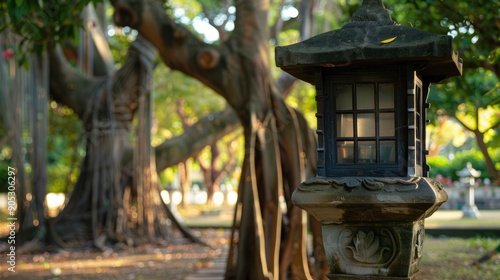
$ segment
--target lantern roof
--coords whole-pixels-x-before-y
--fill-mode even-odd
[[[466,166],[461,170],[456,172],[457,176],[462,177],[472,177],[477,178],[481,176],[481,172],[473,168],[471,163],[469,161]]]
[[[345,67],[357,65],[383,65],[410,62],[414,62],[420,66],[419,70],[422,74],[424,79],[430,82],[439,82],[448,78],[461,75],[462,69],[462,63],[452,45],[452,37],[448,35],[440,35],[397,24],[392,20],[389,12],[384,6],[381,0],[364,0],[361,6],[353,15],[350,22],[346,24],[340,29],[327,32],[298,43],[287,46],[278,46],[275,51],[276,65],[295,77],[313,84],[315,80],[315,72],[318,67]]]

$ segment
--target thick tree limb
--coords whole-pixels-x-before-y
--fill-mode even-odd
[[[317,3],[317,0],[302,0],[301,2],[299,14],[300,19],[300,40],[302,41],[307,39],[312,36],[313,28],[313,12],[314,8]],[[287,97],[291,90],[292,90],[297,79],[289,74],[283,71],[277,82],[278,91],[282,93],[283,97]],[[275,29],[279,27],[283,27],[279,22],[282,20],[278,19],[275,25]],[[275,30],[276,33],[282,30]]]
[[[185,129],[183,134],[169,139],[155,148],[157,170],[159,171],[184,161],[200,152],[203,148],[212,143],[214,143],[219,139],[240,127],[240,123],[234,112],[231,108],[224,109],[224,111],[213,113],[200,119],[190,127]]]
[[[88,93],[97,90],[104,80],[101,78],[87,78],[69,65],[61,49],[58,45],[57,47],[48,48],[48,51],[50,63],[50,93],[52,98],[57,102],[63,104],[72,109],[77,116],[82,119],[86,108],[89,101],[89,97]]]

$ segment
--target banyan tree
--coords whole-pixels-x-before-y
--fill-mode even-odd
[[[84,48],[74,48],[70,45],[61,46],[49,42],[46,52],[28,56],[25,65],[20,65],[11,53],[13,46],[20,45],[21,37],[11,30],[2,34],[0,44],[2,55],[0,59],[1,80],[5,81],[1,90],[2,122],[7,133],[2,138],[2,143],[9,145],[13,156],[12,166],[16,169],[16,179],[17,215],[20,227],[17,241],[21,251],[44,249],[44,245],[71,246],[91,245],[102,249],[118,242],[134,245],[146,242],[155,242],[164,244],[180,235],[192,241],[201,242],[176,220],[162,200],[157,180],[156,167],[163,169],[183,160],[236,127],[238,123],[226,117],[228,112],[213,113],[209,118],[222,117],[221,122],[205,125],[207,118],[203,118],[192,127],[186,129],[186,134],[167,140],[155,149],[151,148],[152,86],[152,72],[155,66],[156,49],[140,36],[131,45],[122,67],[116,71],[93,11],[90,5],[86,10],[89,16],[85,18],[94,23],[87,32],[82,32]],[[47,190],[46,158],[49,93],[52,100],[71,109],[82,123],[82,137],[85,147],[85,154],[77,181],[63,210],[53,219],[46,219],[45,197]],[[137,126],[131,122],[137,117]],[[174,150],[183,154],[169,152]],[[32,171],[27,173],[26,166]]]

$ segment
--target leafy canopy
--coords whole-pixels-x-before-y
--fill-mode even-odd
[[[21,43],[17,46],[10,46],[22,64],[26,59],[26,54],[31,52],[40,53],[45,49],[49,41],[56,43],[69,39],[78,40],[78,30],[82,25],[81,12],[86,5],[90,3],[96,4],[103,0],[82,0],[74,1],[70,0],[50,1],[36,0],[38,1],[11,0],[0,1],[0,33],[9,28],[21,37]]]

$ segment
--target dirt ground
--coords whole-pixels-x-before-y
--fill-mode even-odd
[[[192,231],[212,247],[208,247],[197,244],[171,244],[165,247],[143,246],[122,251],[113,251],[101,252],[93,250],[88,250],[76,252],[63,251],[55,253],[48,253],[16,256],[15,273],[8,270],[9,265],[4,260],[0,264],[0,279],[51,279],[55,280],[70,279],[75,280],[82,279],[123,279],[127,280],[142,279],[168,279],[172,280],[183,279],[198,269],[211,266],[214,261],[220,259],[227,248],[230,230],[218,229],[204,229]]]
[[[228,229],[192,229],[194,233],[212,247],[208,247],[196,244],[171,244],[165,247],[145,246],[119,251],[100,252],[87,250],[75,252],[63,251],[55,253],[48,253],[16,256],[16,272],[7,271],[9,266],[5,261],[0,262],[0,278],[7,279],[45,279],[58,280],[69,279],[73,280],[102,279],[117,279],[132,280],[137,279],[152,280],[159,279],[178,280],[183,279],[201,269],[223,262],[226,258],[230,233]],[[424,252],[420,266],[420,272],[416,279],[421,280],[493,280],[500,279],[500,254],[480,266],[469,266],[470,262],[478,258],[498,245],[499,239],[478,239],[445,238],[425,238]],[[2,260],[6,259],[6,253],[2,252]]]

